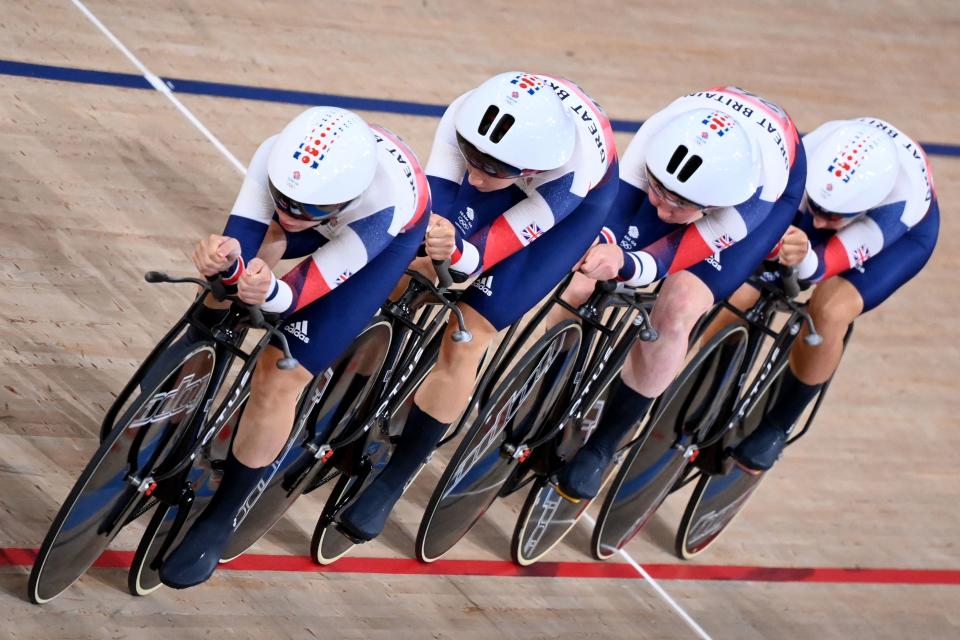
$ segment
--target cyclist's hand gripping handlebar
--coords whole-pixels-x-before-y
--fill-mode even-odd
[[[800,291],[800,287],[798,277],[798,269],[794,266],[787,266],[780,263],[779,271],[784,292],[787,297],[791,301],[799,295]],[[805,343],[811,346],[817,346],[821,344],[823,339],[816,331],[813,320],[806,309],[801,308],[796,310],[801,314],[808,326],[808,332],[804,339]]]
[[[196,284],[209,293],[217,300],[231,300],[234,304],[246,309],[249,327],[263,329],[275,337],[279,342],[284,355],[276,364],[279,369],[287,370],[295,368],[299,363],[292,355],[285,335],[270,322],[265,319],[262,311],[259,306],[252,306],[245,303],[228,294],[220,276],[207,277],[203,280],[191,277],[175,278],[163,272],[155,271],[149,271],[143,276],[148,283],[189,283]]]

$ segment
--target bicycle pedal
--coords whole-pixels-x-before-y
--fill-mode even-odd
[[[558,483],[553,479],[551,479],[550,483],[555,492],[562,498],[567,501],[573,504],[578,504],[583,500],[580,498],[574,497],[567,494],[563,492]]]
[[[734,465],[745,474],[756,477],[760,476],[766,471],[758,469],[754,469],[746,466],[740,462],[736,458],[732,458]]]

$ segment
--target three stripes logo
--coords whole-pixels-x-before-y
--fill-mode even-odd
[[[487,296],[491,296],[493,293],[492,288],[493,280],[493,276],[487,276],[475,280],[472,286],[478,289]]]
[[[309,344],[310,340],[307,334],[308,332],[308,321],[304,320],[285,325],[284,330],[296,337],[306,344]]]

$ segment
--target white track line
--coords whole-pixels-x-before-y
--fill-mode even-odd
[[[160,77],[154,74],[79,0],[71,0],[76,7],[120,50],[143,75],[152,86],[170,100],[177,108],[241,173],[246,173],[245,167],[207,128],[173,93]],[[696,634],[704,640],[712,640],[704,630],[631,556],[621,549],[619,552],[626,560],[651,586],[658,595],[669,604]],[[592,527],[596,524],[591,516],[585,513],[583,517]]]
[[[701,626],[649,575],[649,573],[624,550],[620,548],[619,552],[628,563],[647,581],[657,594],[673,608],[677,613],[698,636],[704,640],[711,640],[711,638]],[[589,523],[593,528],[597,522],[588,514],[585,513],[582,518],[583,521]]]
[[[124,54],[154,88],[170,100],[173,104],[243,175],[247,169],[206,126],[178,99],[160,77],[151,72],[80,0],[72,0],[73,4]]]

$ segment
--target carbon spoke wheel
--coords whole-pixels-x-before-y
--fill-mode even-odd
[[[342,475],[332,491],[323,512],[318,520],[311,541],[311,556],[316,563],[323,565],[331,564],[353,549],[355,543],[338,530],[332,516],[347,502],[347,495],[354,493],[356,483],[360,481],[359,476],[352,476]]]
[[[149,394],[141,394],[90,460],[61,507],[41,547],[31,572],[28,587],[28,598],[35,604],[45,603],[58,595],[79,578],[97,559],[127,521],[127,517],[145,500],[142,483],[153,469],[162,464],[182,432],[186,429],[206,393],[215,359],[212,344],[197,345]]]
[[[574,503],[562,497],[551,482],[542,476],[537,476],[517,519],[511,544],[511,554],[513,561],[522,566],[528,566],[540,560],[559,543],[576,524],[592,502],[587,499]],[[570,459],[583,444],[599,422],[609,391],[609,385],[582,418],[578,429],[566,428],[557,443],[558,454],[565,459]],[[603,483],[610,479],[614,465],[612,465]]]
[[[209,452],[197,458],[183,482],[190,484],[194,500],[188,505],[159,503],[142,536],[129,570],[127,584],[129,593],[136,596],[148,595],[161,586],[159,575],[159,555],[164,548],[168,551],[176,547],[189,529],[209,503],[217,489],[222,475],[218,464],[225,459],[232,444],[246,400],[247,390],[208,446]],[[167,538],[176,526],[180,509],[189,509],[185,520],[179,528],[175,539],[168,542]]]
[[[490,401],[480,409],[477,420],[464,437],[441,477],[430,499],[419,529],[416,544],[417,555],[420,560],[430,562],[439,558],[467,533],[496,499],[501,488],[515,468],[516,460],[502,453],[504,443],[519,444],[538,433],[551,413],[571,374],[582,337],[582,328],[574,320],[568,320],[555,326],[531,347],[490,396]]]
[[[592,537],[591,550],[595,558],[602,560],[610,558],[640,531],[670,492],[687,467],[686,449],[696,436],[703,433],[716,416],[716,410],[732,390],[736,372],[741,364],[746,349],[747,331],[739,325],[725,328],[694,356],[657,404],[645,438],[631,449],[615,477],[602,505]]]
[[[259,496],[255,497],[250,508],[243,514],[224,552],[223,563],[236,558],[256,543],[279,521],[294,502],[329,470],[324,461],[317,458],[320,448],[338,436],[353,423],[358,411],[376,386],[391,340],[390,325],[385,319],[369,325],[331,367],[315,378],[302,398],[293,429],[284,448],[264,478],[265,486]]]
[[[681,559],[690,559],[703,552],[713,543],[742,510],[767,472],[756,475],[745,472],[726,457],[725,444],[721,443],[725,450],[717,454],[724,456],[723,473],[707,474],[700,478],[686,506],[675,540],[675,552]],[[775,367],[775,379],[762,390],[743,419],[736,435],[738,440],[748,436],[760,423],[762,418],[775,401],[779,392],[780,382],[787,365],[785,356]],[[812,420],[829,384],[828,382],[811,402],[807,420]]]

